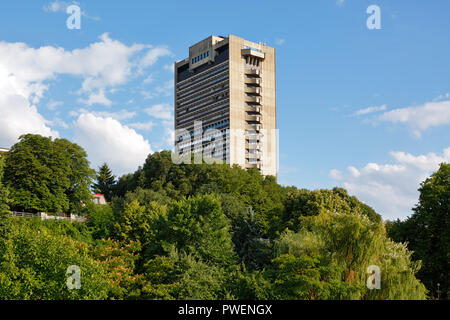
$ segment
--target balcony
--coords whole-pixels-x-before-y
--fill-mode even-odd
[[[260,86],[261,84],[261,79],[259,78],[246,78],[245,81],[246,84],[248,84]]]
[[[265,54],[262,52],[260,52],[250,48],[246,48],[248,49],[242,49],[241,53],[242,53],[243,56],[250,56],[255,57],[260,59],[264,59],[265,58]]]
[[[262,90],[260,89],[262,88],[256,87],[247,87],[246,89],[245,87],[245,92],[250,94],[261,95]]]
[[[262,158],[262,156],[260,152],[256,153],[253,153],[246,151],[245,156],[246,154],[246,158],[251,159],[258,159],[258,160]]]
[[[253,149],[261,151],[262,147],[262,146],[261,142],[254,143],[247,141],[246,140],[245,147],[247,149]]]
[[[250,104],[261,104],[262,99],[260,98],[262,97],[256,96],[247,96],[245,101]]]
[[[247,123],[247,128],[245,129],[249,130],[253,130],[260,131],[262,128],[262,124],[256,123]]]
[[[245,74],[259,77],[261,76],[261,71],[258,69],[246,69],[245,72]]]
[[[261,122],[261,120],[262,116],[258,114],[249,114],[247,113],[245,117],[245,120],[248,121],[257,122]]]
[[[254,162],[247,162],[246,164],[246,168],[248,169],[252,168],[261,169],[262,165],[262,163],[260,162],[252,163]]]
[[[262,110],[262,107],[258,105],[247,105],[246,110],[246,112],[257,113],[259,113],[260,114]]]

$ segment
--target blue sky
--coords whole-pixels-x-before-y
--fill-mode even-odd
[[[82,145],[88,152],[93,168],[106,160],[117,174],[133,171],[142,163],[148,153],[171,147],[173,114],[173,61],[185,59],[189,46],[211,35],[236,35],[255,42],[264,42],[277,49],[277,124],[279,129],[280,155],[279,183],[312,189],[342,186],[374,208],[386,218],[405,218],[417,200],[419,183],[443,162],[450,162],[450,34],[450,1],[363,0],[277,1],[137,1],[76,1],[82,11],[81,30],[68,30],[65,8],[74,1],[1,1],[0,10],[0,147],[10,147],[20,134],[30,132],[68,138]],[[381,30],[369,30],[366,25],[368,6],[375,4],[381,9]]]

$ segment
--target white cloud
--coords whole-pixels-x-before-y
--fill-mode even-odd
[[[94,115],[94,116],[106,118],[111,118],[120,121],[134,118],[136,116],[136,112],[132,111],[129,111],[125,109],[113,112],[101,111],[89,111],[85,109],[82,108],[78,111],[72,111],[70,112],[70,116],[77,116],[81,114],[89,113]]]
[[[379,120],[394,123],[400,123],[408,125],[416,136],[420,137],[421,133],[429,128],[444,125],[450,125],[450,101],[442,101],[440,102],[430,102],[420,106],[395,109],[384,113],[379,118]]]
[[[77,4],[74,2],[56,1],[54,1],[43,7],[44,9],[44,11],[55,13],[56,12],[65,12],[67,7],[73,3],[73,4]]]
[[[171,121],[173,119],[172,108],[169,104],[158,104],[148,108],[144,109],[145,112],[152,117],[159,119]]]
[[[140,130],[148,131],[152,129],[154,127],[155,123],[151,121],[147,121],[149,122],[139,122],[127,124],[127,126],[135,129]]]
[[[84,99],[80,98],[77,101],[88,106],[91,106],[95,104],[99,104],[107,106],[111,106],[112,105],[112,101],[105,96],[105,94],[104,89],[101,89],[97,92],[91,92],[89,95],[88,99]]]
[[[135,171],[137,167],[143,164],[146,158],[152,151],[149,142],[134,130],[128,127],[123,125],[118,121],[112,118],[105,118],[96,116],[91,113],[82,113],[74,124],[75,132],[74,141],[83,147],[87,152],[94,168],[106,161],[115,173],[113,174],[119,175]]]
[[[450,162],[450,147],[442,151],[442,155],[438,155],[434,153],[416,156],[405,152],[389,152],[395,162],[394,164],[382,164],[370,163],[360,169],[350,166],[345,175],[336,169],[330,170],[330,178],[337,181],[352,194],[357,196],[361,200],[371,206],[386,219],[406,218],[411,213],[411,209],[417,204],[419,195],[418,189],[421,182],[427,178],[431,173],[439,168],[439,164],[443,162]]]
[[[50,110],[54,110],[58,107],[63,105],[63,102],[61,101],[52,101],[54,100],[50,101],[47,105],[47,108]]]
[[[49,126],[50,122],[42,117],[38,112],[36,106],[30,104],[23,96],[17,95],[4,95],[0,94],[0,146],[8,148],[18,141],[19,135],[30,133],[46,136],[58,137],[59,135],[57,131],[52,130]]]
[[[383,105],[381,106],[374,106],[363,109],[357,110],[354,114],[355,116],[359,116],[368,114],[372,113],[386,110],[387,105]]]
[[[140,61],[139,64],[141,68],[146,68],[155,64],[157,60],[161,57],[166,56],[170,56],[173,54],[172,53],[167,47],[163,46],[158,46],[160,47],[154,47],[149,50]]]
[[[147,50],[146,55],[152,55],[152,64],[164,53],[151,54],[157,48],[149,49],[149,45],[135,44],[128,46],[116,40],[112,39],[105,33],[100,36],[100,41],[92,44],[85,48],[68,51],[62,48],[47,46],[36,49],[28,47],[25,43],[14,43],[0,42],[0,65],[5,68],[6,74],[9,78],[8,81],[22,88],[23,94],[29,94],[33,93],[40,96],[47,87],[43,86],[44,81],[55,78],[59,74],[68,74],[83,77],[82,87],[77,93],[90,95],[91,103],[108,103],[109,99],[104,96],[104,89],[125,84],[133,74],[135,68],[140,68],[151,65],[149,62],[143,64],[140,58],[136,57],[137,53]]]
[[[337,0],[336,3],[337,6],[343,6],[345,1],[346,0]]]
[[[329,177],[334,180],[339,180],[343,178],[343,177],[342,173],[338,170],[336,169],[332,169],[329,174]],[[281,172],[281,167],[280,170]]]
[[[3,125],[0,129],[0,142],[8,144],[15,142],[19,134],[30,132],[48,135],[56,135],[57,131],[52,131],[50,127],[51,123],[42,117],[34,105],[37,105],[49,88],[49,82],[60,75],[70,75],[82,78],[82,84],[77,93],[81,96],[79,101],[87,105],[100,104],[108,106],[113,103],[105,94],[106,90],[113,92],[115,87],[126,84],[135,74],[137,70],[155,63],[157,59],[168,53],[168,48],[162,51],[149,45],[135,44],[128,46],[116,40],[111,39],[107,33],[100,36],[100,40],[84,48],[68,51],[61,47],[47,46],[33,48],[24,43],[11,43],[0,40],[0,111],[10,116],[1,120],[10,119],[8,125]],[[15,110],[10,110],[16,104],[20,105],[16,108],[23,111],[22,122],[15,120]],[[47,106],[51,111],[61,103],[52,101]],[[49,10],[58,10],[62,3],[50,5]],[[142,63],[142,53],[146,58]],[[73,117],[74,112],[70,112]]]
[[[163,68],[165,68],[163,69],[172,73],[174,73],[174,66],[171,64],[165,64]]]
[[[446,94],[442,94],[434,99],[433,98],[433,102],[435,101],[439,101],[445,99],[450,99],[450,93],[444,93]]]

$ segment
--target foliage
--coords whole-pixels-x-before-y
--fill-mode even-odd
[[[0,157],[0,238],[6,231],[7,233],[9,226],[10,228],[10,220],[9,205],[8,205],[10,201],[9,196],[9,192],[7,188],[3,185],[3,175],[4,161],[2,157]]]
[[[366,215],[358,213],[337,213],[327,210],[323,210],[316,216],[308,216],[301,219],[302,229],[297,233],[289,231],[283,234],[276,244],[275,249],[277,256],[273,262],[272,273],[268,272],[275,286],[275,297],[295,299],[426,299],[426,289],[415,277],[415,273],[419,270],[420,264],[411,261],[410,257],[411,253],[403,245],[394,243],[387,237],[383,223],[371,221]],[[380,267],[382,276],[380,290],[368,290],[365,284],[368,276],[365,271],[369,265],[375,265]]]
[[[57,234],[46,228],[35,228],[28,224],[17,221],[9,234],[1,239],[3,244],[0,248],[0,299],[39,300],[64,299],[105,299],[109,290],[109,283],[103,278],[105,269],[90,256],[88,244],[74,240],[70,237]],[[72,265],[80,266],[81,272],[81,289],[69,290],[66,284],[68,276],[66,272],[67,268]]]
[[[216,299],[223,299],[230,298],[225,292],[224,287],[226,280],[226,273],[221,267],[205,263],[184,251],[180,252],[172,245],[168,250],[167,255],[161,256],[157,256],[147,262],[145,266],[145,276],[147,281],[147,286],[143,288],[143,294],[146,299],[174,299],[193,300]]]
[[[311,191],[303,189],[301,190],[294,190],[289,193],[286,200],[281,225],[294,231],[298,231],[301,227],[301,221],[303,216],[316,216],[324,209],[334,212],[347,213],[353,212],[365,215],[375,222],[381,222],[381,217],[374,210],[354,197],[349,196],[346,190],[339,188],[335,188],[331,190],[319,190]]]
[[[141,292],[141,288],[144,282],[143,276],[135,273],[135,264],[138,258],[138,254],[140,250],[140,244],[137,240],[126,243],[111,239],[102,239],[94,245],[90,246],[90,253],[93,258],[101,263],[105,270],[105,276],[110,285],[108,295],[108,299],[139,299]]]
[[[253,211],[250,207],[247,211],[246,217],[241,219],[240,222],[233,235],[233,240],[235,247],[235,249],[241,260],[245,265],[248,270],[261,270],[266,265],[270,263],[272,252],[272,247],[270,239],[265,239],[260,230],[259,223],[256,219]]]
[[[10,190],[12,202],[11,207],[17,210],[33,212],[67,212],[78,213],[83,211],[83,204],[91,202],[90,185],[93,172],[89,167],[89,163],[86,158],[87,154],[81,147],[64,139],[52,139],[36,135],[28,134],[20,137],[20,141],[12,147],[6,158],[5,174],[4,181]]]
[[[155,225],[155,235],[147,254],[150,258],[153,255],[163,255],[173,246],[179,251],[212,264],[223,266],[230,266],[235,260],[234,248],[229,231],[230,227],[229,221],[223,213],[221,207],[220,200],[215,196],[211,195],[193,196],[192,197],[170,204],[166,215],[160,215]]]
[[[96,181],[93,185],[92,187],[94,192],[98,194],[103,194],[108,202],[109,201],[111,200],[113,194],[113,190],[116,182],[111,170],[105,162],[99,169],[99,170],[96,177]]]
[[[82,149],[66,140],[45,138],[37,135],[24,135],[6,157],[5,178],[2,185],[0,160],[0,210],[5,213],[0,221],[0,299],[7,299],[330,299],[425,299],[427,291],[415,274],[420,275],[432,285],[437,281],[448,281],[442,275],[448,262],[448,167],[444,167],[422,185],[420,202],[413,217],[404,222],[385,223],[391,238],[397,241],[409,241],[408,246],[389,239],[380,216],[372,209],[342,189],[308,191],[278,185],[275,177],[264,177],[256,170],[244,170],[238,166],[197,164],[174,164],[168,151],[152,153],[137,171],[120,177],[116,183],[107,165],[101,167],[96,186],[110,200],[106,206],[92,204],[89,188],[93,175]],[[8,204],[14,209],[33,211],[69,211],[86,214],[87,223],[19,218],[12,218],[8,213]],[[82,272],[82,289],[68,291],[66,270],[69,265],[80,265]],[[378,265],[381,270],[381,290],[369,290],[366,286],[368,265]],[[419,258],[425,262],[423,270]]]
[[[421,184],[420,191],[419,203],[414,209],[413,215],[403,222],[398,220],[389,224],[389,235],[394,241],[407,243],[408,248],[414,252],[412,256],[414,260],[421,260],[423,265],[417,276],[424,282],[433,297],[437,297],[438,282],[440,285],[440,297],[445,299],[449,297],[450,291],[450,283],[448,275],[448,271],[450,267],[450,164],[443,163],[438,171],[433,174]]]
[[[114,228],[114,216],[112,207],[108,204],[104,205],[95,204],[91,206],[91,209],[87,213],[87,226],[90,230],[92,232],[92,236],[96,239],[101,239],[110,237],[112,235]]]

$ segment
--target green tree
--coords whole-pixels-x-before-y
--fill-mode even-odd
[[[282,297],[284,292],[290,292],[288,298],[294,299],[297,294],[300,299],[425,299],[427,291],[422,283],[416,278],[416,274],[420,267],[420,263],[413,262],[410,258],[411,254],[404,245],[394,243],[387,237],[383,223],[373,221],[366,215],[358,212],[340,213],[322,209],[318,215],[303,217],[300,222],[302,228],[296,233],[288,231],[278,240],[275,249],[277,258],[273,262],[274,267],[269,275],[275,287],[275,294]],[[379,266],[382,276],[380,290],[370,290],[366,288],[367,268],[371,265]]]
[[[112,200],[113,190],[116,183],[115,178],[113,175],[111,170],[105,162],[99,169],[96,177],[96,181],[94,185],[92,187],[95,193],[103,194],[108,202]]]
[[[88,212],[87,217],[88,219],[86,223],[92,233],[92,236],[96,239],[104,239],[108,238],[112,235],[114,228],[115,219],[112,208],[109,204],[103,205],[94,204]]]
[[[220,201],[217,196],[211,195],[200,195],[176,202],[170,204],[166,215],[160,215],[158,220],[152,229],[156,231],[147,255],[148,257],[167,254],[169,246],[174,246],[176,250],[183,252],[207,263],[225,266],[230,266],[236,261],[234,252],[234,248],[230,233],[230,223],[222,211]]]
[[[241,219],[241,220],[233,235],[233,241],[235,245],[235,249],[241,260],[245,265],[248,270],[260,270],[266,265],[270,263],[272,252],[272,246],[270,240],[264,237],[260,230],[259,223],[256,219],[253,211],[250,207],[247,211],[246,217]]]
[[[414,213],[407,220],[390,223],[389,234],[394,241],[407,243],[408,248],[414,252],[412,258],[415,260],[421,260],[423,265],[418,273],[418,277],[423,281],[433,297],[437,297],[438,282],[440,285],[440,297],[445,299],[449,297],[450,285],[448,274],[450,266],[450,164],[442,163],[438,171],[434,173],[421,184],[419,202],[417,206],[413,209]]]
[[[20,141],[12,147],[6,158],[5,173],[4,181],[9,188],[12,200],[11,207],[15,209],[36,212],[68,212],[79,213],[84,210],[84,205],[91,202],[90,188],[93,172],[89,167],[87,155],[83,149],[65,139],[53,139],[37,135],[28,134],[20,137]]]
[[[7,232],[10,225],[10,221],[11,219],[9,209],[9,192],[7,188],[3,185],[3,174],[4,162],[4,158],[0,157],[0,237],[5,236],[3,235]]]
[[[227,278],[224,269],[219,266],[212,265],[184,252],[179,252],[173,245],[168,248],[167,255],[154,257],[145,264],[145,275],[148,285],[142,289],[145,298],[150,299],[167,299],[200,300],[225,299],[230,298],[225,290]]]
[[[58,234],[38,224],[30,223],[25,219],[17,219],[9,235],[0,239],[0,299],[13,300],[51,300],[106,299],[111,286],[105,277],[105,269],[100,262],[95,261],[89,254],[89,247],[86,243],[74,240],[70,237]],[[81,287],[77,290],[69,290],[67,283],[68,276],[66,273],[69,266],[79,266],[81,273],[80,283]]]

